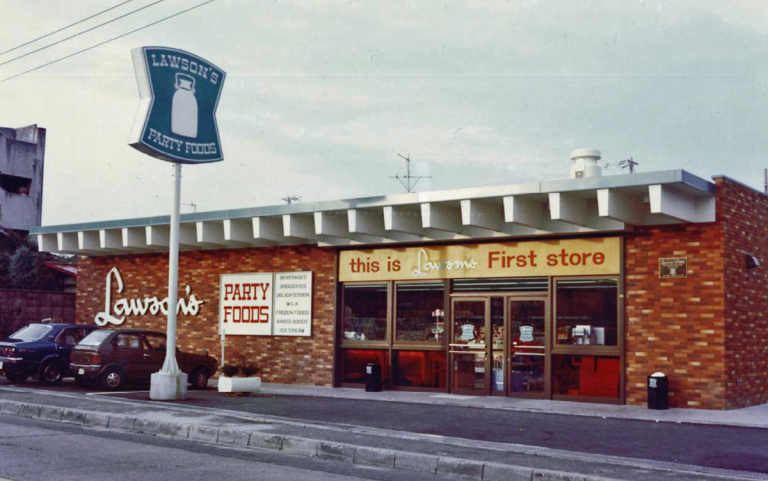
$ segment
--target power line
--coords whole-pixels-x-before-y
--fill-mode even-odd
[[[2,83],[38,70],[88,51],[92,50],[106,44],[145,29],[203,6],[216,0],[208,0],[199,4],[166,17],[159,20],[122,34],[114,37],[102,42],[52,61],[38,66],[15,75],[0,80],[0,83]]]
[[[94,18],[107,12],[117,8],[131,2],[135,0],[127,0],[123,2],[112,7],[108,8],[90,16],[71,24],[42,36],[36,38],[25,43],[19,45],[10,49],[0,52],[0,56],[18,49],[48,37]]]
[[[0,63],[0,66],[6,65],[15,61],[62,43],[87,33],[109,24],[113,23],[124,18],[163,2],[167,0],[159,0],[122,15],[70,36],[26,53],[17,57],[11,59],[7,61]]]

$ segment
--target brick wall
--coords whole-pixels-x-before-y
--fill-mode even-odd
[[[718,178],[716,182],[718,189],[718,200],[724,224],[725,280],[726,291],[725,306],[725,328],[726,402],[727,408],[744,407],[768,402],[768,317],[765,312],[768,307],[768,234],[768,197],[724,178]],[[746,270],[745,254],[756,256],[761,264],[758,268]]]
[[[725,294],[723,286],[723,234],[719,223],[639,229],[626,237],[625,269],[626,343],[626,400],[628,404],[644,404],[647,400],[646,376],[658,371],[664,372],[669,377],[670,407],[682,407],[723,409],[725,397],[725,343],[723,338]],[[688,277],[680,279],[659,279],[659,257],[688,257]]]
[[[730,409],[768,402],[768,317],[765,312],[768,302],[768,197],[728,179],[720,178],[716,180],[717,221],[709,224],[664,226],[640,229],[626,236],[626,398],[628,404],[644,404],[646,400],[646,376],[661,370],[669,376],[670,406],[712,409]],[[688,257],[688,279],[659,279],[658,257]],[[763,265],[748,271],[745,267],[744,254],[755,255]]]
[[[226,360],[231,361],[257,362],[262,368],[260,375],[263,381],[318,385],[333,385],[333,371],[335,268],[335,251],[309,246],[181,252],[179,262],[179,297],[184,296],[184,287],[190,286],[192,294],[204,301],[197,316],[178,315],[178,347],[184,351],[197,352],[209,349],[211,355],[219,359],[221,345],[218,333],[219,274],[249,272],[313,271],[312,337],[227,336]],[[106,276],[111,268],[118,267],[124,282],[124,291],[118,295],[116,283],[112,282],[112,303],[124,298],[140,298],[156,296],[160,299],[167,297],[168,254],[144,254],[140,255],[110,256],[82,258],[79,268],[77,299],[77,318],[80,323],[94,324],[94,316],[104,309]],[[166,322],[165,315],[144,315],[126,318],[124,326],[165,330]]]

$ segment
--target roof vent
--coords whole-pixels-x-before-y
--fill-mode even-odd
[[[601,154],[600,150],[592,149],[578,149],[571,152],[571,159],[572,163],[571,170],[571,178],[594,177],[601,176],[602,170],[598,163],[601,158]]]

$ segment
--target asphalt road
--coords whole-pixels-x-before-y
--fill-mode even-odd
[[[262,395],[246,398],[228,398],[209,391],[192,393],[186,404],[278,416],[296,419],[374,427],[384,429],[551,448],[588,453],[662,461],[724,469],[768,473],[768,430],[764,429],[651,422],[471,408],[466,407],[351,400],[334,398]],[[132,399],[149,399],[146,393],[127,393],[121,396]]]
[[[126,481],[166,480],[205,481],[224,478],[228,481],[250,480],[355,481],[369,480],[392,481],[405,479],[403,471],[369,468],[329,461],[261,452],[250,449],[224,448],[160,437],[86,429],[60,423],[22,418],[16,416],[0,415],[0,477],[15,481],[35,480],[80,481],[115,479]],[[408,472],[407,477],[416,481],[435,481],[442,478],[432,475]]]
[[[382,429],[542,447],[593,454],[607,455],[768,474],[768,429],[663,423],[541,413],[519,412],[452,406],[352,400],[335,398],[265,395],[246,397],[224,397],[213,391],[190,391],[187,405],[278,416],[300,420],[373,427]],[[84,394],[95,391],[67,383],[50,389]],[[149,400],[146,392],[125,392],[116,396],[137,400]],[[36,383],[28,382],[23,387],[37,387]]]

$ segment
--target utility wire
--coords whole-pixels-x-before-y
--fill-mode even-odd
[[[0,83],[2,83],[35,71],[83,53],[94,49],[111,42],[127,36],[188,12],[194,10],[207,4],[211,3],[216,0],[208,0],[199,4],[166,17],[159,20],[106,40],[102,42],[60,58],[6,78],[0,80]]]
[[[112,7],[108,8],[90,16],[71,24],[42,36],[36,38],[32,40],[7,50],[0,52],[0,56],[18,49],[48,37],[94,18],[107,12],[117,8],[131,2],[135,0],[128,0],[123,2]]]
[[[4,62],[0,63],[0,66],[2,66],[36,53],[67,41],[97,29],[106,25],[110,24],[146,9],[163,2],[167,0],[157,0],[157,1],[134,10],[110,20],[65,38],[36,49]]]

